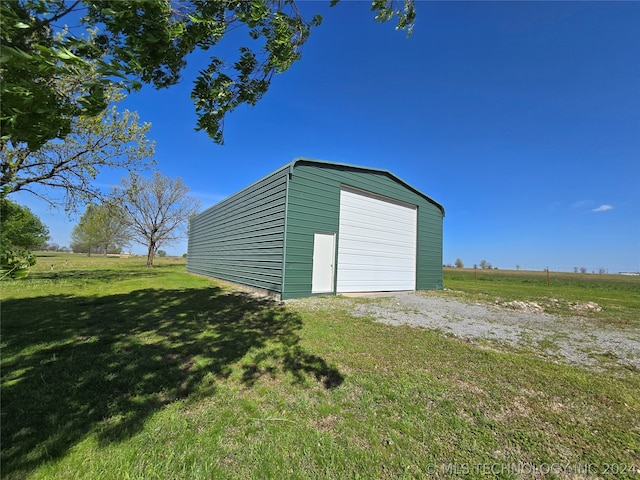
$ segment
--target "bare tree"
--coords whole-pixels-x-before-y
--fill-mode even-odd
[[[144,179],[135,174],[123,179],[119,194],[122,199],[122,205],[127,213],[127,221],[135,241],[147,247],[147,266],[152,268],[155,255],[160,245],[168,245],[174,242],[184,235],[189,217],[197,213],[200,206],[198,201],[188,195],[189,188],[184,184],[180,178],[170,179],[156,171],[152,179]]]

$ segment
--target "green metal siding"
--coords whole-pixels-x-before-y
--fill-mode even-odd
[[[286,283],[282,291],[282,299],[310,296],[311,292],[313,245],[313,232],[335,232],[337,236],[336,255],[339,243],[339,233],[340,187],[344,185],[353,187],[418,206],[416,289],[442,289],[442,226],[444,213],[440,206],[429,200],[387,172],[320,162],[299,160],[293,163],[292,174],[289,183],[287,218],[285,269]]]
[[[336,181],[335,173],[326,169],[298,163],[294,167],[289,182],[286,241],[287,249],[285,260],[285,274],[286,282],[282,294],[283,299],[311,296],[313,246],[314,232],[329,232],[338,233],[338,223],[340,194],[339,181]]]
[[[190,221],[187,263],[187,271],[259,288],[278,293],[282,290],[282,268],[284,249],[285,211],[288,168],[287,165],[201,213]]]
[[[337,234],[336,259],[340,240],[339,235],[340,187],[345,185],[418,206],[416,289],[442,288],[442,223],[444,212],[441,206],[386,171],[301,159],[285,166],[196,216],[190,222],[187,271],[247,285],[281,294],[282,299],[311,296],[313,245],[314,232],[332,232]]]

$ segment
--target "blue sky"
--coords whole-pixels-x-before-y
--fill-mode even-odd
[[[500,268],[571,270],[576,267],[613,272],[640,269],[640,2],[418,2],[416,27],[410,39],[391,24],[373,23],[368,2],[343,2],[330,9],[327,2],[299,2],[304,13],[321,13],[325,22],[312,33],[300,60],[289,71],[275,77],[268,93],[255,107],[241,107],[225,119],[225,146],[215,145],[204,133],[194,131],[196,119],[189,92],[203,56],[194,56],[181,84],[163,92],[146,87],[123,102],[122,106],[139,112],[142,119],[152,123],[151,138],[155,140],[158,169],[167,176],[180,176],[206,208],[299,156],[387,169],[444,205],[444,263],[453,263],[459,256],[468,267],[484,259]],[[67,246],[74,222],[22,194],[13,199],[30,207],[50,228],[54,242]],[[164,248],[172,255],[186,252],[186,241]],[[101,183],[118,183],[118,172],[100,176]],[[217,49],[235,55],[231,39]],[[144,252],[143,247],[133,246],[133,252]]]

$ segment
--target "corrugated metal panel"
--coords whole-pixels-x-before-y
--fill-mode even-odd
[[[282,289],[282,268],[284,245],[286,184],[287,185],[288,165],[249,186],[198,215],[190,221],[187,263],[187,271],[280,293]]]
[[[283,289],[283,298],[297,298],[311,295],[312,281],[313,241],[315,232],[338,233],[339,187],[334,172],[316,168],[297,162],[294,167],[289,183],[289,194],[287,220],[287,248],[285,264],[285,274],[286,282]]]
[[[386,171],[302,159],[293,163],[289,189],[289,198],[286,239],[287,249],[285,264],[285,273],[286,283],[283,288],[282,298],[308,297],[311,293],[313,242],[313,234],[318,231],[338,233],[337,243],[339,249],[340,238],[338,231],[339,223],[340,187],[344,185],[367,191],[418,206],[418,237],[416,276],[416,289],[442,288],[442,225],[444,210],[442,206]]]

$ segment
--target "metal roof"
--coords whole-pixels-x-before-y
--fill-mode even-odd
[[[232,196],[239,195],[246,190],[261,182],[272,175],[287,169],[292,173],[296,164],[303,162],[309,164],[314,164],[339,167],[355,170],[373,172],[383,174],[396,181],[415,193],[421,196],[441,210],[444,217],[445,215],[445,210],[443,206],[430,197],[387,170],[375,168],[330,161],[313,159],[302,157],[297,158],[247,186],[237,192],[206,209],[202,213],[212,208],[225,201]]]
[[[374,172],[383,174],[396,181],[424,198],[442,211],[443,216],[445,216],[445,210],[443,206],[430,197],[403,180],[389,171],[388,170],[354,165],[337,162],[333,162],[329,161],[312,159],[303,157],[298,157],[283,168],[289,168],[290,172],[292,172],[296,164],[302,162],[310,164],[315,164],[340,167],[356,170]],[[281,169],[275,170],[277,171],[282,170]]]

